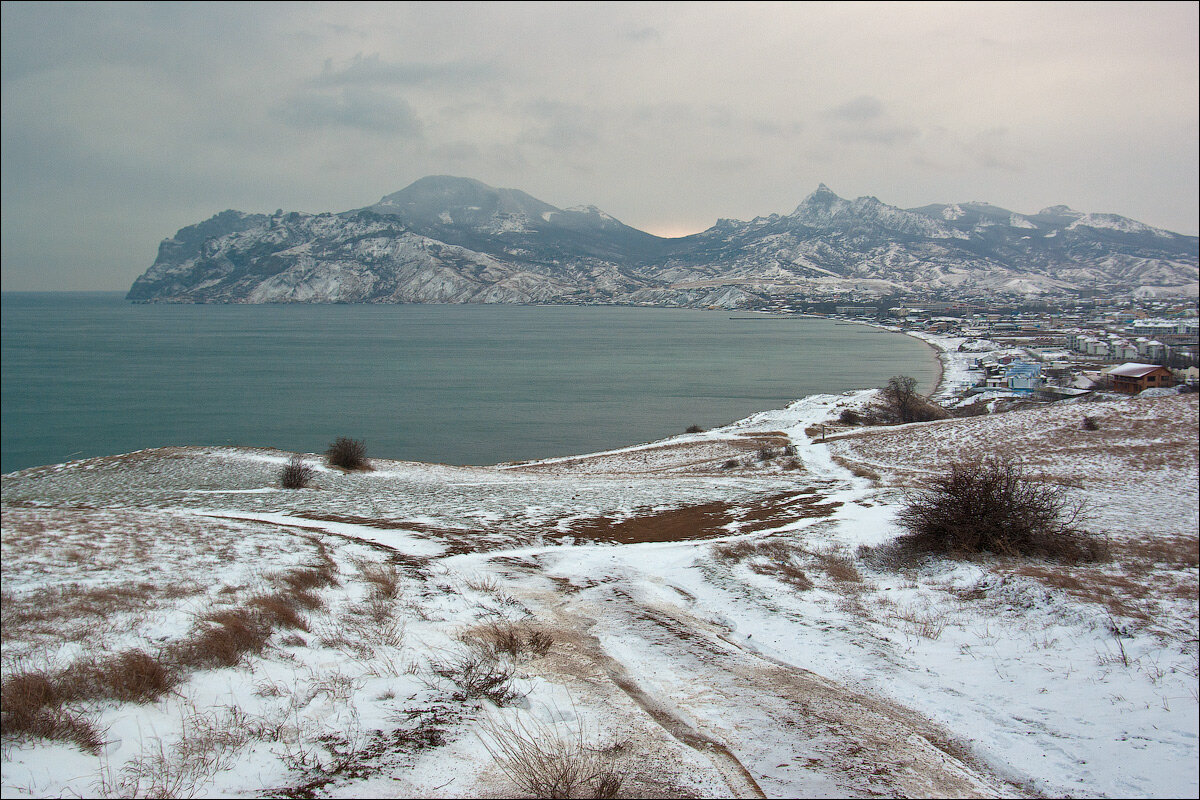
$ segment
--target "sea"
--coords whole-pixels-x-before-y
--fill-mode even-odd
[[[128,303],[121,293],[5,293],[0,296],[2,345],[2,472],[169,445],[261,446],[320,454],[338,436],[362,440],[370,457],[479,465],[595,452],[669,437],[693,425],[712,428],[814,394],[881,386],[894,374],[912,375],[929,392],[941,372],[930,346],[905,335],[832,319],[723,311],[597,306],[424,305],[193,305]]]

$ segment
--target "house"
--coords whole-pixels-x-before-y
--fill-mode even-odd
[[[1131,394],[1136,394],[1146,389],[1170,387],[1174,385],[1174,377],[1169,369],[1161,365],[1133,363],[1126,363],[1107,371],[1112,380],[1112,387],[1114,391]]]
[[[1006,367],[1005,378],[1008,388],[1013,391],[1028,392],[1041,388],[1044,383],[1042,375],[1042,365],[1034,363],[1020,362],[1013,362]]]

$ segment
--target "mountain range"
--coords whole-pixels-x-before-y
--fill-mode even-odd
[[[903,210],[872,197],[844,200],[822,184],[790,213],[741,221],[723,218],[706,231],[680,238],[662,238],[627,226],[593,206],[560,209],[516,189],[498,189],[469,178],[430,176],[363,208],[337,213],[253,214],[230,210],[183,229],[161,243],[155,263],[135,281],[127,296],[133,301],[245,303],[548,303],[643,304],[694,307],[751,307],[772,300],[939,294],[1031,296],[1088,293],[1143,296],[1197,296],[1199,240],[1112,214],[1082,213],[1060,205],[1027,216],[985,203],[937,204]]]

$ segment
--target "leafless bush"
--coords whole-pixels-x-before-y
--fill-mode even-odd
[[[898,375],[891,378],[886,386],[881,389],[878,397],[867,410],[866,421],[870,424],[896,424],[943,419],[948,417],[949,413],[917,392],[917,380],[911,377]]]
[[[1082,421],[1081,428],[1086,431],[1095,431],[1100,429],[1098,422],[1092,416],[1085,416]]]
[[[497,764],[522,791],[541,798],[616,798],[627,776],[617,761],[621,747],[601,748],[590,742],[582,724],[574,731],[533,720],[525,721],[516,716],[502,720],[490,715],[483,725],[482,742]]]
[[[345,437],[339,437],[327,448],[326,455],[327,462],[332,466],[348,470],[360,470],[368,468],[365,443],[359,440],[355,440]]]
[[[765,446],[756,451],[755,458],[759,461],[764,462],[772,460],[778,456],[779,452],[776,448],[769,446]]]
[[[705,431],[705,429],[697,424],[693,424],[684,431],[687,433],[701,433]]]
[[[934,479],[929,487],[911,491],[897,517],[898,523],[907,533],[899,543],[907,549],[962,557],[982,552],[1004,555],[1042,556],[1068,561],[1098,560],[1106,550],[1098,538],[1075,527],[1082,511],[1082,504],[1072,500],[1064,487],[1026,478],[1019,465],[999,459],[951,465],[949,472]]]
[[[281,487],[285,489],[299,489],[307,487],[315,475],[315,470],[307,465],[300,456],[295,456],[282,468],[279,479]]]
[[[729,470],[737,468],[739,466],[739,462],[735,459],[729,459],[721,464],[721,469],[725,470]]]
[[[840,424],[847,425],[860,425],[863,421],[863,416],[857,411],[853,409],[843,409],[839,415],[838,419]]]
[[[452,699],[458,701],[486,699],[499,707],[509,705],[525,696],[514,685],[516,671],[511,663],[482,648],[474,647],[466,647],[430,663],[430,670],[435,676],[447,680],[456,688],[451,694]]]

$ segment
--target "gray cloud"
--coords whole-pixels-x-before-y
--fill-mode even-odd
[[[860,123],[867,122],[880,118],[884,112],[884,104],[876,97],[865,95],[861,95],[853,99],[834,107],[829,110],[829,115],[837,119]]]
[[[979,198],[1024,213],[1057,203],[1120,214],[1193,235],[1199,217],[1197,4],[1095,5],[1083,16],[1070,4],[1013,4],[1000,13],[987,4],[561,4],[551,13],[535,4],[351,3],[241,4],[160,3],[126,4],[13,2],[0,5],[2,273],[4,289],[124,289],[151,260],[158,242],[179,228],[224,209],[324,211],[361,207],[428,174],[458,174],[527,191],[558,206],[594,203],[632,226],[678,234],[702,229],[721,217],[747,218],[791,209],[821,181],[847,196],[870,195],[903,207]]]
[[[363,86],[409,86],[425,84],[452,84],[490,82],[501,80],[504,71],[495,63],[466,60],[447,62],[385,62],[378,53],[365,56],[357,54],[347,63],[337,67],[331,58],[326,60],[319,75],[312,81],[314,85],[328,87]]]
[[[417,114],[405,100],[377,91],[351,88],[333,92],[312,92],[292,97],[274,110],[275,116],[289,125],[301,130],[337,127],[356,129],[367,133],[398,136],[404,138],[415,138],[421,135],[423,126]]]

